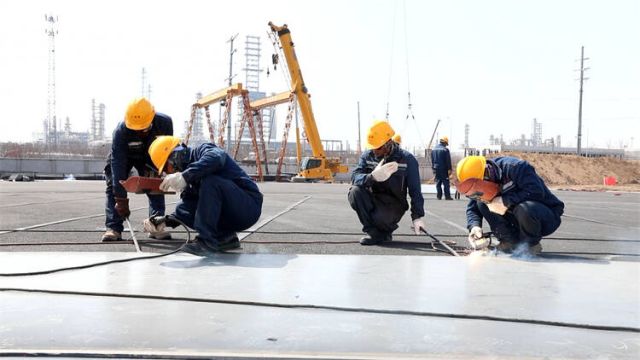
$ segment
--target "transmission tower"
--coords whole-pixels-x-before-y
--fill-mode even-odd
[[[44,136],[47,146],[51,146],[55,149],[58,144],[58,130],[56,114],[56,87],[55,64],[55,38],[58,33],[58,16],[50,15],[45,14],[44,16],[47,28],[45,29],[45,33],[49,38],[48,65],[48,96],[46,132]]]

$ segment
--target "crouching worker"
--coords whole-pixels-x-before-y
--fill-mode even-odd
[[[421,230],[426,231],[424,220],[424,201],[421,191],[418,163],[413,155],[399,147],[398,143],[393,140],[394,131],[388,122],[379,119],[372,125],[368,132],[367,146],[368,150],[362,154],[356,169],[352,172],[352,185],[349,191],[348,198],[351,207],[355,210],[362,225],[362,229],[367,235],[360,240],[361,245],[373,245],[392,240],[392,234],[398,227],[398,223],[409,208],[407,201],[407,191],[411,198],[411,215],[415,233],[419,235]]]
[[[512,157],[499,157],[491,160],[481,156],[467,156],[457,164],[456,172],[458,180],[457,189],[470,199],[466,209],[467,226],[469,231],[469,241],[472,247],[477,243],[487,243],[480,241],[483,237],[482,220],[486,219],[494,235],[500,242],[497,249],[506,253],[523,253],[538,254],[542,249],[540,242],[542,237],[552,234],[560,226],[564,205],[547,187],[542,179],[536,173],[534,167],[524,160]]]
[[[167,226],[175,227],[179,224],[176,219],[199,232],[194,242],[184,245],[183,250],[195,255],[204,256],[217,252],[239,248],[240,244],[236,232],[244,230],[256,223],[261,214],[263,196],[255,183],[224,150],[211,143],[207,143],[191,148],[181,143],[180,138],[172,136],[163,136],[157,138],[150,146],[149,153],[153,163],[159,171],[167,174],[159,187],[164,191],[174,190],[180,193],[180,199],[174,213],[164,218]],[[145,229],[149,231],[165,224],[153,225],[160,223],[156,218],[145,219]]]

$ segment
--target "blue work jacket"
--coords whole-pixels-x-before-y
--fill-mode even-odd
[[[118,180],[128,179],[128,164],[130,169],[132,164],[148,164],[153,168],[148,149],[157,136],[166,135],[173,135],[173,130],[172,119],[167,115],[156,112],[152,123],[152,127],[147,135],[143,135],[126,127],[124,121],[120,122],[113,133],[110,158],[112,173],[113,192],[116,197],[126,197],[126,192]]]
[[[403,207],[405,211],[409,208],[407,201],[407,191],[411,199],[411,216],[412,220],[419,218],[424,217],[424,200],[422,196],[418,162],[412,154],[396,146],[391,153],[386,159],[385,163],[396,161],[399,165],[397,172],[384,182],[376,182],[372,177],[371,173],[382,159],[376,158],[372,150],[368,150],[363,153],[360,158],[357,166],[352,173],[352,185],[370,188],[373,194],[388,194],[393,196]]]
[[[541,177],[537,175],[534,167],[524,160],[513,157],[499,157],[491,160],[497,165],[501,172],[499,181],[500,189],[500,195],[504,204],[507,208],[511,209],[518,204],[525,201],[535,201],[543,204],[550,208],[557,216],[562,216],[564,209],[564,203],[555,196],[548,188]],[[469,230],[474,226],[481,226],[482,222],[482,216],[477,206],[477,200],[470,200],[466,207],[467,223]]]
[[[206,176],[214,174],[221,177],[232,181],[240,188],[248,192],[251,196],[263,198],[256,183],[224,150],[211,143],[205,143],[193,148],[188,148],[188,152],[186,155],[186,169],[181,173],[188,185],[184,192],[186,194],[193,194],[197,195],[199,191],[201,179]]]
[[[449,171],[452,170],[451,158],[449,150],[446,146],[441,143],[438,143],[431,152],[432,168],[435,177],[440,179],[449,177]]]

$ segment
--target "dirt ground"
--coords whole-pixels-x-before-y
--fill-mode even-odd
[[[521,158],[529,162],[535,167],[536,171],[545,181],[551,187],[555,189],[565,189],[587,191],[640,191],[640,160],[624,160],[606,157],[593,158],[581,157],[573,155],[523,153],[505,153],[490,156],[495,157],[502,155]],[[614,176],[619,184],[611,186],[605,186],[603,181],[605,176]]]

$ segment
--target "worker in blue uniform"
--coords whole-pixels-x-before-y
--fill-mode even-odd
[[[387,121],[377,120],[368,131],[367,149],[361,156],[357,165],[352,174],[352,185],[348,194],[348,199],[351,206],[356,212],[362,225],[362,229],[367,235],[360,240],[361,245],[373,245],[392,240],[392,234],[398,227],[398,223],[409,208],[407,200],[407,191],[411,199],[411,216],[415,233],[419,234],[426,229],[424,218],[424,201],[421,191],[418,163],[414,156],[401,148],[393,139],[395,132]]]
[[[561,223],[561,216],[564,211],[564,203],[553,194],[537,174],[533,166],[526,161],[513,157],[500,157],[493,159],[487,159],[483,156],[467,156],[457,164],[456,172],[459,182],[458,187],[470,200],[466,209],[467,226],[469,231],[469,242],[472,243],[483,238],[482,221],[486,219],[493,233],[500,242],[497,249],[506,253],[522,253],[539,254],[542,249],[540,242],[543,236],[548,236],[557,230]]]
[[[153,170],[152,164],[147,151],[151,143],[155,140],[157,136],[173,134],[172,119],[167,115],[156,112],[152,104],[145,98],[136,98],[129,103],[126,111],[124,121],[120,122],[113,133],[112,146],[104,171],[106,182],[106,203],[105,207],[106,219],[105,223],[106,231],[102,237],[102,241],[114,241],[121,240],[121,234],[123,230],[123,221],[130,216],[129,201],[126,191],[118,181],[127,179],[131,170],[135,168],[140,176],[148,176]],[[147,194],[149,202],[149,215],[164,215],[165,209],[164,196]],[[161,239],[169,239],[171,235],[167,232],[153,232],[148,235],[152,238]]]
[[[173,136],[163,136],[156,139],[149,149],[150,156],[158,171],[167,173],[159,188],[164,191],[174,190],[180,193],[180,199],[173,214],[165,217],[164,224],[155,225],[158,221],[152,218],[145,220],[144,226],[147,231],[162,231],[164,225],[175,227],[179,224],[176,219],[198,232],[194,242],[184,245],[182,250],[196,255],[203,256],[222,251],[239,248],[240,244],[236,232],[244,230],[256,223],[261,215],[263,196],[255,182],[224,150],[211,143],[207,143],[191,148],[181,143],[181,139]]]
[[[444,195],[446,200],[453,200],[450,193],[450,181],[449,179],[452,173],[452,166],[450,153],[448,147],[448,136],[444,136],[439,139],[439,143],[435,146],[431,152],[432,168],[436,183],[437,199],[441,201],[443,194],[443,186],[444,188]]]

